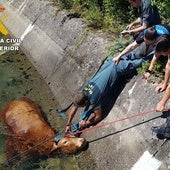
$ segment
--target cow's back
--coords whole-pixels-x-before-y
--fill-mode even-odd
[[[72,135],[67,135],[62,137],[58,143],[55,142],[55,132],[45,121],[42,116],[39,108],[34,102],[27,98],[22,98],[13,101],[8,104],[1,112],[1,117],[4,122],[5,128],[8,132],[6,137],[7,155],[8,162],[14,158],[18,159],[22,156],[21,158],[33,157],[38,156],[45,155],[49,156],[53,153],[54,154],[61,153],[65,154],[72,153],[78,151],[86,144],[86,140],[83,138],[79,138]]]
[[[31,132],[32,135],[36,135],[38,131],[44,129],[44,131],[48,130],[49,128],[49,127],[42,117],[40,110],[36,104],[30,100],[26,98],[20,98],[22,99],[15,100],[7,105],[3,112],[4,116],[4,120],[5,124],[11,128],[15,133],[17,135],[22,134],[27,134],[27,135]],[[42,132],[41,134],[43,135]]]

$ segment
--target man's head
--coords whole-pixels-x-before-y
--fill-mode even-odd
[[[141,1],[143,0],[128,0],[129,3],[134,7],[139,7],[141,5]]]
[[[79,92],[75,95],[74,100],[73,102],[75,106],[81,107],[86,106],[86,105],[88,102],[88,98],[83,92]]]
[[[147,45],[153,44],[158,36],[156,31],[154,27],[150,27],[144,31],[144,40]]]
[[[156,45],[156,46],[155,50],[157,54],[161,55],[166,56],[170,55],[170,35],[164,35],[160,36],[160,37]]]

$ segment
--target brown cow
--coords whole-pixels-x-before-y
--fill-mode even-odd
[[[2,12],[6,9],[4,7],[0,6],[0,12]]]
[[[7,153],[7,159],[11,160],[10,159],[17,154],[25,152],[32,156],[40,156],[45,155],[49,156],[49,154],[55,151],[59,151],[65,154],[75,152],[81,149],[85,146],[86,142],[84,138],[78,138],[72,135],[70,136],[66,136],[62,137],[60,141],[56,144],[54,140],[56,136],[55,132],[45,121],[42,116],[39,108],[34,102],[27,98],[20,98],[9,103],[1,112],[1,118],[3,121],[8,134],[6,140],[7,151],[11,151]]]

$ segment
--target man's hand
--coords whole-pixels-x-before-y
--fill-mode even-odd
[[[130,31],[128,30],[124,30],[120,33],[123,35],[130,34]]]
[[[151,73],[147,72],[144,73],[142,78],[144,79],[148,79],[150,77]]]
[[[163,84],[160,85],[156,87],[155,91],[157,92],[155,93],[159,93],[164,91],[165,89],[166,91],[167,85],[163,83]]]
[[[64,131],[69,132],[71,131],[71,125],[67,125],[66,128],[67,129]]]
[[[111,60],[117,65],[120,60],[120,57],[116,56],[118,57],[115,57]]]
[[[84,120],[83,120],[79,122],[79,128],[82,129],[87,127],[87,122]]]

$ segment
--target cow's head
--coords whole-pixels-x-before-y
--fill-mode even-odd
[[[6,9],[4,7],[0,6],[0,12],[2,12]]]
[[[68,135],[65,135],[60,139],[58,143],[54,143],[53,147],[52,151],[53,150],[52,152],[58,151],[62,153],[63,154],[67,154],[74,153],[78,151],[79,151],[84,148],[84,147],[87,143],[87,141],[83,138],[77,137],[71,134],[66,134]]]

